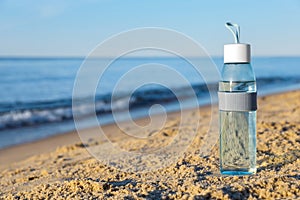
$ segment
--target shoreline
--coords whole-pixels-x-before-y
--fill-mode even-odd
[[[30,132],[34,132],[36,136],[31,139],[32,140],[26,141],[14,142],[4,145],[0,147],[0,153],[2,149],[3,150],[9,149],[14,147],[18,147],[27,144],[34,143],[38,141],[41,141],[60,135],[68,134],[75,131],[75,129],[69,128],[63,128],[59,131],[60,127],[69,127],[71,121],[72,123],[73,119],[70,121],[63,121],[59,123],[57,122],[53,124],[50,123],[46,124],[42,124],[39,126],[37,126],[37,129],[43,129],[47,130],[44,132],[38,131],[40,130],[36,131],[35,130],[34,126],[30,126],[20,127],[16,129],[9,129],[6,131],[10,132],[11,130],[13,135],[17,135],[12,137],[12,141],[14,141],[19,133],[22,137],[26,137],[26,135],[22,133]],[[291,91],[295,91],[300,89],[300,85],[298,84],[294,84],[296,85],[291,85],[280,88],[263,90],[259,90],[258,93],[258,97],[261,97],[273,95],[290,92]],[[107,126],[115,123],[110,120],[106,122],[101,126]],[[207,102],[203,102],[199,107],[203,107],[210,106]],[[145,118],[145,116],[139,116],[134,120],[137,120]],[[167,113],[180,112],[176,109],[175,109]],[[94,127],[94,126],[90,124],[89,126],[84,129],[90,129]],[[55,127],[57,128],[53,128],[49,129],[49,127],[48,128],[43,126],[43,125],[47,126]],[[5,129],[2,134],[9,135],[9,134],[5,134]],[[5,138],[4,140],[10,140],[6,138]],[[188,108],[191,109],[197,109],[195,108]],[[46,133],[47,136],[43,136]],[[74,125],[71,126],[74,128]],[[13,132],[15,130],[17,132]],[[64,131],[61,130],[65,129]],[[212,104],[215,105],[215,103]]]

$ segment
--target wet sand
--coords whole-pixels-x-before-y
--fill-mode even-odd
[[[131,132],[137,137],[130,137],[114,125],[104,126],[106,137],[100,136],[97,128],[84,130],[83,134],[86,140],[82,143],[75,132],[57,136],[39,141],[5,149],[0,151],[0,199],[25,199],[44,198],[63,199],[70,198],[131,199],[271,199],[300,199],[300,91],[292,91],[258,98],[259,109],[257,115],[257,174],[250,176],[220,176],[219,171],[219,156],[217,119],[213,117],[218,113],[216,108],[205,107],[198,110],[186,111],[184,123],[180,124],[179,112],[171,114],[162,130],[143,129],[142,133]],[[138,125],[144,125],[148,123],[149,119],[137,120]],[[134,153],[129,157],[117,151],[114,145],[120,148],[121,152]],[[90,154],[87,149],[99,157],[100,161]],[[158,116],[155,124],[161,122]],[[132,130],[133,128],[129,126],[125,130]],[[177,130],[179,126],[183,127],[181,131]],[[200,120],[196,117],[199,113],[201,117]],[[195,128],[196,123],[200,123],[199,126]],[[196,131],[196,135],[190,134]]]

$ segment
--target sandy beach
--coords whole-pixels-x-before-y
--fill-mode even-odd
[[[150,153],[175,141],[179,145],[185,138],[178,140],[174,140],[179,124],[179,113],[174,113],[169,116],[166,124],[163,129],[156,132],[145,132],[141,135],[141,139],[134,139],[121,132],[116,125],[108,125],[103,128],[108,135],[110,142],[105,138],[95,137],[99,130],[95,128],[83,130],[88,142],[83,144],[76,132],[67,133],[38,141],[0,150],[0,199],[75,199],[214,199],[300,199],[300,91],[289,92],[260,97],[258,101],[257,126],[257,174],[250,176],[221,176],[219,172],[219,153],[218,140],[211,145],[204,145],[210,147],[208,155],[202,154],[200,150],[205,142],[210,123],[213,125],[210,130],[213,136],[218,135],[217,121],[210,122],[212,114],[217,114],[217,108],[204,107],[199,109],[186,112],[187,119],[184,125],[183,133],[189,133],[198,118],[194,117],[199,112],[201,116],[200,124],[196,135],[185,149],[174,162],[167,162],[168,158],[175,156],[170,154],[161,155],[156,158],[156,164],[144,161],[151,158]],[[127,152],[142,152],[145,157],[138,161],[135,156],[130,160],[119,156],[108,162],[95,159],[86,149],[101,152],[101,157],[110,156],[114,153],[110,144],[115,143]],[[139,162],[145,162],[145,166],[148,170],[133,171]],[[148,123],[148,118],[136,121],[141,124]],[[164,166],[158,169],[152,170],[154,165],[160,165]],[[168,149],[172,151],[176,152],[176,149]]]

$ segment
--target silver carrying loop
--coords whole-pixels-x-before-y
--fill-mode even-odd
[[[235,39],[235,43],[239,43],[240,35],[240,28],[238,24],[234,24],[230,22],[226,22],[225,25],[226,28],[230,30],[230,31],[233,35]]]

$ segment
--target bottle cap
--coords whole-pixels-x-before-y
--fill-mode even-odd
[[[251,58],[251,54],[250,45],[248,44],[239,43],[240,34],[240,30],[239,25],[230,23],[231,22],[227,22],[225,25],[233,34],[235,39],[235,43],[231,44],[228,44],[224,45],[224,63],[250,63]]]
[[[250,45],[248,44],[244,44],[239,43],[235,44],[228,44],[224,45],[224,63],[250,63]]]

